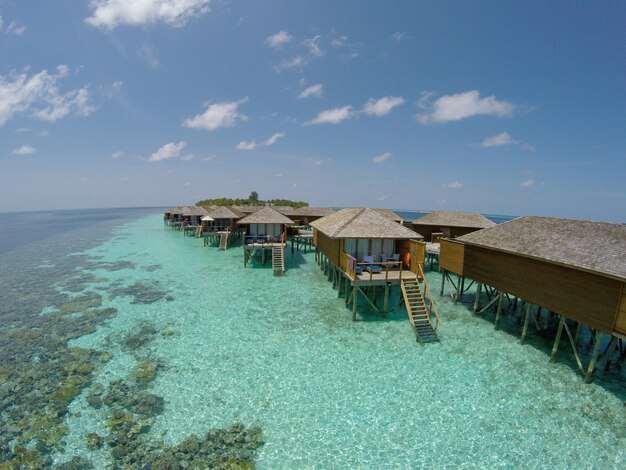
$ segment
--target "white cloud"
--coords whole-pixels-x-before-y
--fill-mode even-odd
[[[324,55],[324,51],[320,47],[319,42],[320,44],[320,36],[318,35],[312,38],[304,40],[303,43],[309,50],[310,54],[314,57],[320,57]]]
[[[373,157],[372,160],[375,163],[381,163],[387,160],[392,157],[392,153],[388,152],[387,152],[380,155]]]
[[[287,32],[282,30],[277,33],[266,38],[265,43],[271,47],[275,48],[279,48],[284,45],[290,42],[294,38]]]
[[[111,158],[116,159],[123,157],[126,154],[122,151],[115,151],[111,156]]]
[[[157,50],[153,47],[147,44],[145,44],[138,49],[138,55],[140,59],[149,64],[152,68],[157,69],[161,67],[161,64],[159,59]]]
[[[3,18],[0,14],[0,31],[2,31],[3,26],[3,22],[4,22]]]
[[[266,146],[270,146],[272,145],[278,140],[286,135],[286,132],[282,132],[280,133],[276,133],[274,134],[264,142],[265,147]]]
[[[149,162],[157,162],[172,158],[178,157],[183,148],[187,145],[185,141],[182,141],[177,143],[172,142],[164,145],[151,155],[147,160]]]
[[[186,182],[185,181],[184,186],[188,187],[192,185],[192,183],[190,182]]]
[[[484,139],[482,143],[478,146],[487,148],[496,146],[513,145],[519,143],[512,139],[508,132],[503,132],[499,134],[485,139]]]
[[[323,85],[321,84],[316,84],[310,86],[304,90],[298,95],[298,99],[302,99],[307,98],[311,96],[319,97],[322,95],[323,91]]]
[[[36,152],[36,149],[30,145],[29,144],[25,144],[20,147],[15,149],[11,151],[11,154],[16,155],[28,155],[32,154]]]
[[[458,181],[454,181],[443,185],[445,187],[451,189],[458,189],[463,187],[464,185]]]
[[[304,159],[304,162],[309,165],[315,166],[319,166],[323,164],[324,162],[324,160],[311,157],[308,157]]]
[[[394,33],[391,35],[391,38],[398,42],[402,41],[404,39],[408,38],[408,36],[406,32],[403,32],[399,31]]]
[[[196,129],[204,129],[209,131],[213,131],[222,128],[226,128],[233,127],[238,121],[248,119],[245,115],[240,114],[238,111],[239,106],[247,101],[248,97],[240,100],[232,102],[224,102],[209,104],[205,112],[188,119],[183,122],[183,126]]]
[[[130,179],[126,176],[122,176],[124,177],[120,177],[118,181],[121,182],[126,182]]]
[[[208,6],[210,0],[91,0],[90,5],[93,14],[84,21],[95,27],[107,29],[113,29],[120,25],[128,25],[135,26],[162,22],[177,27],[184,26],[189,19],[200,16],[210,11]]]
[[[417,115],[421,123],[425,124],[430,123],[442,123],[459,120],[470,117],[480,115],[489,115],[499,117],[508,117],[514,114],[517,107],[514,103],[498,100],[494,95],[482,98],[478,90],[473,90],[466,92],[457,94],[441,96],[433,102],[429,102],[433,94],[425,94],[417,105],[425,111]]]
[[[300,56],[296,56],[290,59],[281,61],[281,63],[276,66],[276,70],[279,71],[298,67],[302,67],[308,63],[304,57]]]
[[[319,112],[317,116],[313,119],[304,123],[305,126],[313,125],[328,124],[337,124],[352,117],[353,117],[352,106],[344,106]]]
[[[533,145],[526,143],[525,143],[520,147],[524,150],[533,152],[535,151],[535,147]]]
[[[214,155],[210,155],[208,156],[201,159],[201,160],[206,162],[211,161],[215,159],[215,156]]]
[[[15,21],[12,21],[8,26],[6,30],[7,33],[10,33],[21,36],[25,31],[26,27],[22,25],[18,25]]]
[[[182,161],[190,161],[194,159],[194,156],[191,154],[189,154],[182,157],[181,158]]]
[[[259,144],[254,140],[250,141],[242,141],[237,144],[236,149],[239,150],[252,150],[256,148]]]
[[[348,39],[348,37],[346,36],[338,36],[340,37],[333,38],[331,41],[331,45],[334,47],[341,47],[345,45]]]
[[[369,115],[379,116],[383,116],[389,113],[394,107],[402,105],[406,101],[401,97],[386,96],[377,100],[371,99],[367,102],[363,108],[363,112]]]
[[[56,73],[51,74],[44,70],[29,77],[27,74],[0,76],[0,126],[2,126],[16,114],[26,114],[41,120],[54,122],[70,114],[87,115],[91,113],[96,109],[89,104],[89,92],[87,87],[80,88],[61,93],[58,86],[59,81],[67,76],[69,72],[69,68],[63,64],[57,67]]]
[[[258,144],[255,140],[249,141],[242,141],[237,144],[236,149],[241,150],[252,150],[258,147],[265,146],[270,146],[274,144],[278,140],[286,135],[286,132],[283,132],[274,134],[270,137],[264,141]]]
[[[535,181],[532,179],[528,179],[522,182],[521,182],[519,186],[523,188],[529,188],[535,185]]]

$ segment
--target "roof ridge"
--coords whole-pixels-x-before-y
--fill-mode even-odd
[[[341,225],[337,228],[332,235],[333,237],[338,235],[342,230],[350,224],[367,209],[365,208],[357,208],[357,210],[356,214]]]

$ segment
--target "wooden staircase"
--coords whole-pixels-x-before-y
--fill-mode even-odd
[[[228,245],[229,232],[223,232],[220,234],[219,249],[220,250],[226,250]]]
[[[278,276],[282,276],[285,270],[284,263],[284,248],[281,246],[272,246],[272,266],[274,275]]]
[[[418,279],[414,280],[402,280],[401,284],[401,288],[406,308],[411,325],[415,331],[417,341],[424,343],[430,343],[440,341],[431,322],[431,313],[432,299],[431,305],[427,306]]]

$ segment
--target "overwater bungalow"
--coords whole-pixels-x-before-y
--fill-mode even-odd
[[[441,238],[455,238],[484,228],[488,228],[497,224],[478,213],[472,212],[438,211],[434,211],[420,218],[408,223],[407,226],[416,232],[422,234],[429,243],[426,248],[427,260],[430,261],[430,267],[433,267],[434,262],[438,260],[440,252],[440,246],[439,242]]]
[[[346,305],[351,303],[353,320],[356,320],[358,299],[362,299],[377,312],[386,315],[389,310],[390,291],[393,286],[400,287],[402,294],[401,301],[405,304],[411,324],[414,327],[418,341],[428,342],[437,340],[435,329],[439,322],[435,305],[423,272],[425,245],[420,239],[420,235],[372,209],[364,208],[346,208],[330,214],[310,223],[314,229],[313,242],[317,250],[318,261],[341,295],[342,287]],[[383,287],[383,303],[382,312],[376,304],[377,287]]]
[[[288,239],[291,243],[291,247],[292,253],[296,250],[304,249],[305,252],[312,248],[313,230],[309,223],[334,212],[331,208],[323,207],[314,207],[304,206],[293,210],[289,217],[294,220],[295,225],[288,228],[287,234]]]
[[[273,271],[275,275],[283,275],[285,270],[284,263],[284,250],[286,239],[286,226],[293,225],[294,221],[269,206],[266,206],[244,217],[236,222],[240,226],[244,227],[244,265],[246,265],[251,258],[259,260],[264,265],[266,261],[266,256],[270,253]]]
[[[168,225],[173,221],[174,217],[171,213],[177,211],[182,206],[177,206],[170,208],[166,209],[163,213],[163,218],[165,226],[166,225]]]
[[[304,206],[294,210],[293,214],[290,217],[294,218],[300,221],[301,225],[305,226],[310,225],[310,223],[322,217],[324,217],[334,212],[333,209],[326,207],[316,207]]]
[[[615,356],[616,346],[621,351],[620,362],[626,355],[626,225],[544,217],[523,217],[453,239],[441,239],[440,268],[445,271],[441,291],[443,295],[445,281],[454,281],[450,273],[457,274],[455,299],[460,298],[466,278],[477,284],[473,312],[481,313],[494,306],[496,310],[496,328],[506,304],[516,312],[518,297],[526,304],[521,337],[523,341],[530,326],[547,331],[556,328],[552,357],[557,353],[563,329],[565,330],[579,367],[588,382],[598,360],[604,360],[608,367]],[[585,369],[579,356],[579,338],[585,326],[591,330],[593,350],[589,364]],[[483,307],[479,306],[483,290],[489,296],[490,302]]]
[[[240,206],[232,206],[233,208],[242,213],[246,215],[256,212],[260,210],[266,206],[258,205],[242,205]]]
[[[232,207],[222,206],[209,211],[207,216],[203,218],[202,236],[204,237],[204,242],[205,246],[212,244],[218,244],[221,250],[226,250],[230,244],[238,238],[240,232],[239,227],[236,222],[245,215]]]
[[[434,243],[438,242],[439,238],[455,238],[481,229],[495,226],[495,223],[478,213],[474,212],[434,211],[420,218],[410,222],[409,226],[419,233],[423,235],[425,239]]]
[[[378,213],[395,222],[402,224],[404,224],[404,219],[394,212],[392,210],[384,208],[374,208],[370,210],[372,210]]]
[[[207,211],[204,208],[195,206],[190,206],[185,209],[182,213],[182,223],[180,228],[183,232],[185,236],[196,236],[201,228],[202,218],[208,215]]]
[[[186,223],[185,217],[187,214],[194,206],[177,206],[168,210],[169,220],[167,224],[174,230],[183,230],[183,227]]]

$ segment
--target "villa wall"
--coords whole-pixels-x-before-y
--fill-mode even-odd
[[[440,268],[456,274],[463,275],[464,261],[465,246],[463,243],[442,239],[440,242],[440,247],[439,264]]]
[[[467,277],[528,301],[607,333],[612,332],[616,321],[618,306],[626,304],[623,298],[621,282],[610,278],[521,256],[469,245],[465,245],[465,253],[462,273]],[[624,327],[626,313],[620,317],[620,328]]]
[[[622,283],[622,287],[621,298],[616,317],[614,328],[614,330],[621,334],[626,335],[626,283]]]
[[[313,243],[334,265],[339,266],[340,264],[340,240],[336,239],[331,239],[316,229],[315,228],[314,233]]]

